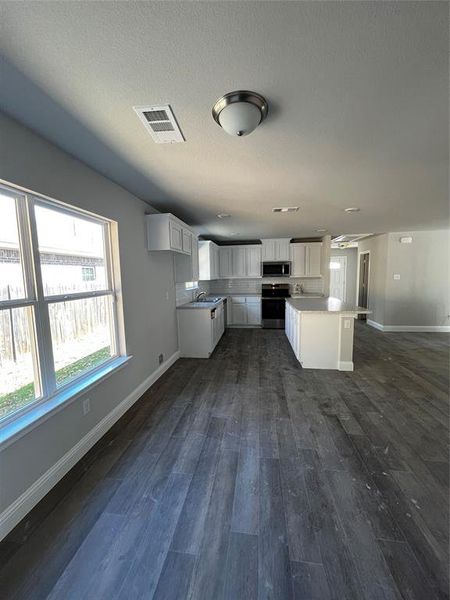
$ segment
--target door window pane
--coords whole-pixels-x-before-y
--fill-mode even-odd
[[[49,313],[57,384],[60,386],[96,367],[113,356],[113,337],[111,323],[111,296],[106,296],[49,304]]]
[[[25,297],[25,290],[23,273],[21,261],[15,199],[0,192],[0,301],[5,300],[21,298]]]
[[[107,289],[107,279],[105,269],[104,228],[102,224],[49,208],[38,205],[35,209],[44,292],[46,296]]]
[[[24,308],[4,309],[0,311],[0,419],[33,401],[40,394],[38,380],[34,370],[33,351],[34,332],[33,311],[31,307]]]

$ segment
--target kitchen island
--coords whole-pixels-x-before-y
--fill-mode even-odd
[[[286,310],[285,331],[297,359],[301,364],[303,368],[324,369],[329,369],[345,371],[353,371],[353,351],[354,319],[360,314],[370,314],[367,309],[343,302],[337,298],[329,297],[321,298],[292,298],[286,299]]]

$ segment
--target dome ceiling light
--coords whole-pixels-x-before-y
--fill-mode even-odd
[[[220,98],[214,105],[212,111],[213,118],[228,134],[241,137],[248,135],[267,117],[268,111],[268,103],[264,97],[254,92],[240,90],[229,93]]]

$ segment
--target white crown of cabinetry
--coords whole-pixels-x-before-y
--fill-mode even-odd
[[[171,251],[183,254],[192,255],[193,241],[197,239],[197,235],[193,232],[189,226],[173,215],[169,213],[157,214],[146,215],[148,251]]]
[[[270,239],[262,239],[262,261],[290,261],[290,238],[272,238]]]

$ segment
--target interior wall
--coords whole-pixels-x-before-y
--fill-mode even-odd
[[[438,230],[436,231],[413,231],[397,233],[389,233],[387,237],[388,246],[387,257],[385,316],[384,325],[439,326],[450,326],[449,273],[450,230]],[[400,243],[400,237],[412,237],[412,243]],[[394,275],[401,277],[394,280]]]
[[[90,390],[91,410],[85,417],[82,413],[82,396],[52,416],[47,420],[1,451],[0,460],[1,468],[0,479],[8,485],[0,485],[0,512],[8,506],[53,465],[139,385],[158,368],[158,357],[161,352],[167,361],[178,349],[175,309],[175,291],[172,253],[160,252],[149,253],[146,248],[145,213],[152,210],[148,205],[45,140],[4,115],[0,115],[1,160],[0,177],[5,180],[114,220],[118,222],[124,315],[127,351],[133,357],[126,366]]]
[[[353,248],[336,249],[331,248],[330,253],[330,258],[334,256],[343,256],[347,257],[346,288],[346,301],[351,304],[356,303],[357,299],[356,292],[357,275],[358,261],[358,248]]]
[[[359,242],[358,255],[365,250],[370,250],[369,293],[369,307],[373,312],[367,318],[384,326],[440,327],[450,325],[449,272],[450,230],[396,232],[370,237]],[[412,243],[407,244],[400,243],[400,237],[412,237]]]

